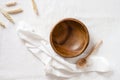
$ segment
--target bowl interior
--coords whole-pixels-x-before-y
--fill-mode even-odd
[[[53,28],[53,29],[50,36],[50,42],[55,52],[64,57],[74,57],[82,53],[86,48],[89,42],[89,34],[87,29],[85,25],[81,22],[77,20],[73,19],[66,19],[61,21]]]

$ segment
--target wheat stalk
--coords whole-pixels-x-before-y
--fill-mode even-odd
[[[7,8],[8,7],[17,5],[16,4],[16,2],[10,2],[6,3]]]
[[[5,28],[5,24],[0,21],[0,26],[1,26]]]
[[[39,15],[38,11],[37,6],[34,0],[32,0],[33,11],[34,10],[37,16],[38,15]]]
[[[1,9],[0,10],[0,11],[5,18],[6,16],[6,20],[7,19],[12,23],[14,24],[14,21],[10,15],[5,11]]]
[[[15,14],[23,12],[24,11],[20,8],[16,8],[18,9],[14,9],[12,10],[6,12],[10,14]]]

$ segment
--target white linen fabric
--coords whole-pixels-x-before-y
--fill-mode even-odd
[[[111,69],[107,61],[104,57],[100,57],[99,55],[95,54],[92,55],[88,58],[86,66],[77,68],[76,64],[72,63],[70,63],[70,62],[66,60],[68,59],[63,58],[55,53],[53,49],[52,49],[50,44],[49,41],[45,40],[42,36],[41,38],[41,34],[37,33],[35,29],[35,28],[34,24],[33,26],[28,23],[27,23],[23,21],[19,23],[18,23],[17,27],[17,31],[20,38],[24,41],[25,45],[32,54],[42,62],[45,66],[45,71],[47,76],[51,78],[48,78],[52,80],[65,79],[76,78],[76,77],[81,75],[81,73],[92,72],[100,72],[102,73],[110,71]],[[80,19],[84,21],[90,20],[88,19]],[[95,41],[97,41],[97,39],[92,39]],[[105,24],[102,25],[105,26],[106,26],[106,22]],[[93,33],[92,36],[94,36]]]

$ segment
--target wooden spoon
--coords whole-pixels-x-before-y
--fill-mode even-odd
[[[94,52],[98,49],[103,42],[102,40],[99,42],[94,46],[93,46],[91,50],[86,57],[83,58],[78,60],[76,64],[77,64],[78,67],[84,66],[86,64],[87,60],[88,57]]]

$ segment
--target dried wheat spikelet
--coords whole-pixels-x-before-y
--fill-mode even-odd
[[[0,21],[0,27],[1,25],[4,29],[5,28],[5,24]]]
[[[10,2],[6,3],[7,8],[8,7],[17,5],[16,4],[16,2]]]
[[[16,8],[18,9],[15,9],[7,11],[7,13],[12,14],[17,14],[22,12],[24,11],[20,8]]]
[[[37,16],[38,15],[39,15],[38,11],[37,6],[34,0],[32,0],[33,11],[34,10]]]
[[[14,24],[14,21],[10,15],[5,11],[1,9],[0,10],[0,11],[5,18],[6,16],[6,20],[7,19],[12,23]]]

